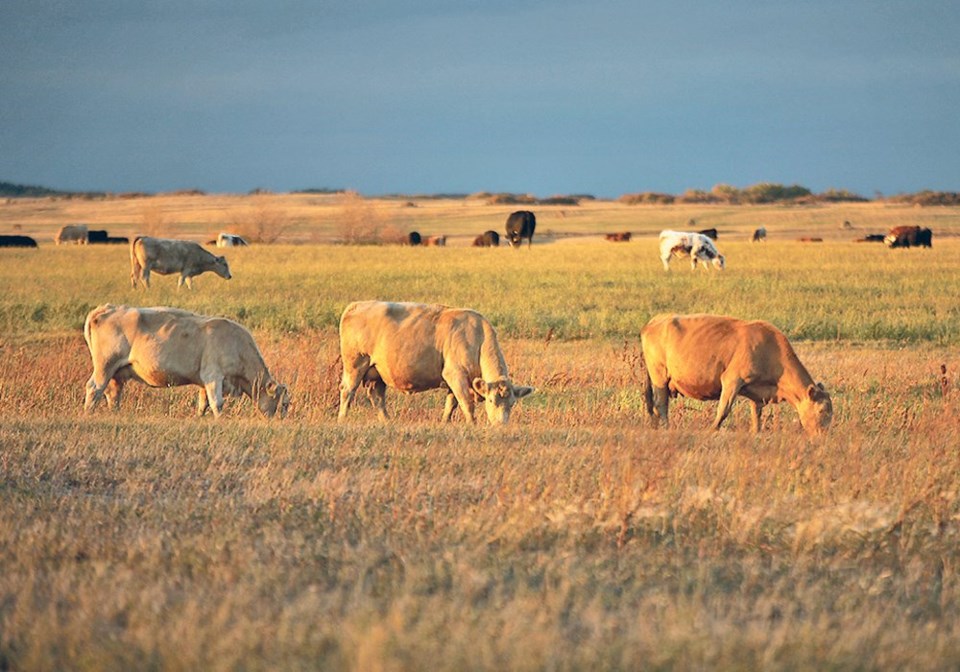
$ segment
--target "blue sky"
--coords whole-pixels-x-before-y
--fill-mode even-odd
[[[366,194],[498,191],[609,196],[638,191],[678,192],[723,183],[741,187],[763,181],[800,184],[812,189],[846,188],[868,196],[932,189],[960,191],[960,4],[946,1],[795,0],[791,2],[662,0],[514,1],[368,0],[340,1],[160,0],[151,4],[116,0],[5,0],[0,30],[0,180],[68,189],[161,191],[193,187],[215,192],[245,192],[257,186],[280,191],[314,187],[351,188]]]

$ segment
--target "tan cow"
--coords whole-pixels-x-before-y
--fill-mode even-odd
[[[250,397],[264,415],[284,417],[289,407],[290,397],[287,388],[273,379],[251,334],[242,326],[226,318],[210,317],[168,307],[139,308],[106,304],[91,310],[85,321],[84,336],[92,357],[94,371],[86,385],[85,411],[90,412],[105,395],[110,408],[118,409],[124,384],[129,380],[135,380],[155,388],[197,384],[202,388],[198,396],[198,415],[203,415],[209,406],[219,418],[224,402],[224,395]]]
[[[815,383],[796,355],[786,337],[773,325],[760,321],[746,321],[729,317],[700,314],[696,315],[657,315],[641,329],[641,340],[646,369],[645,401],[648,414],[659,418],[668,426],[669,397],[679,395],[699,400],[719,400],[719,406],[713,426],[717,430],[729,413],[736,397],[741,394],[752,402],[752,430],[760,431],[762,409],[765,404],[786,401],[797,409],[802,427],[811,435],[826,430],[832,419],[832,400],[820,383]]]
[[[210,270],[228,281],[232,277],[225,257],[214,255],[195,242],[171,239],[166,239],[138,236],[132,240],[130,249],[131,269],[131,284],[136,289],[139,280],[149,289],[151,271],[163,275],[179,273],[178,289],[185,283],[192,290],[192,278]]]
[[[386,386],[409,394],[434,389],[446,389],[447,395],[442,420],[447,422],[458,405],[469,422],[474,422],[475,401],[482,398],[488,419],[492,424],[507,424],[514,402],[533,392],[533,388],[513,385],[493,327],[483,316],[473,310],[426,304],[366,301],[350,303],[340,319],[341,358],[344,366],[340,395],[339,420],[344,419],[358,387],[363,382],[382,420],[388,420],[385,403]]]
[[[58,245],[66,243],[74,243],[84,245],[88,243],[88,227],[85,225],[64,225],[58,232],[55,237],[55,243]]]

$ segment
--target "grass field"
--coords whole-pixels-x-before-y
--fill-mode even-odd
[[[297,243],[336,240],[338,204],[333,197],[279,197],[259,204],[294,221],[281,244],[226,251],[235,279],[200,276],[193,292],[177,291],[174,278],[156,277],[151,292],[131,290],[125,247],[56,247],[47,242],[59,224],[78,220],[126,236],[146,221],[199,241],[253,208],[249,198],[209,196],[97,202],[31,201],[0,205],[0,229],[38,235],[40,250],[0,250],[0,619],[0,669],[786,669],[951,669],[960,665],[960,455],[960,273],[960,211],[859,205],[816,208],[633,208],[604,202],[538,213],[538,241],[531,250],[472,250],[465,243],[485,228],[501,229],[507,209],[466,202],[372,203],[390,226],[454,235],[449,249]],[[339,373],[336,321],[346,302],[362,298],[417,300],[475,307],[497,326],[513,378],[538,390],[518,404],[508,428],[439,424],[442,394],[387,395],[394,422],[380,425],[368,404],[360,402],[343,425],[335,422]],[[129,386],[122,411],[82,415],[83,387],[92,367],[79,329],[87,310],[103,302],[179,307],[232,317],[251,328],[275,376],[291,386],[295,405],[285,421],[264,421],[248,402],[230,401],[222,421],[193,417],[194,391]],[[738,404],[723,431],[710,432],[714,404],[679,400],[670,431],[649,429],[642,407],[638,331],[652,313],[708,311],[773,321],[791,338],[808,369],[834,396],[835,422],[826,437],[806,439],[790,406],[774,407],[760,436],[750,435],[747,404]],[[657,259],[655,233],[690,220],[720,228],[727,271],[691,273],[680,263],[667,275]],[[903,251],[850,242],[861,234],[916,222],[934,229],[934,248]],[[637,232],[630,244],[606,244],[596,234],[607,229]],[[746,242],[754,225],[770,231],[766,245]],[[818,245],[795,242],[809,234],[826,239]]]

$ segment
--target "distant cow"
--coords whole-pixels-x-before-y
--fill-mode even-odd
[[[0,235],[0,247],[18,247],[37,248],[38,245],[35,239],[29,236],[21,235]]]
[[[605,240],[613,242],[629,242],[632,236],[631,232],[620,232],[616,233],[609,233],[605,234]]]
[[[707,229],[704,229],[697,232],[707,237],[714,241],[718,241],[718,232],[716,228],[711,228]]]
[[[139,280],[149,289],[151,271],[163,275],[179,273],[178,288],[185,284],[192,290],[192,278],[210,270],[228,281],[232,277],[225,257],[213,255],[195,242],[139,236],[132,241],[130,249],[131,269],[131,284],[136,289]]]
[[[248,245],[247,241],[239,235],[222,232],[218,234],[216,241],[216,247],[221,248],[229,247],[246,246]]]
[[[490,230],[486,230],[483,234],[479,235],[474,239],[473,244],[474,247],[498,247],[500,244],[500,236],[496,231]]]
[[[752,242],[761,242],[766,240],[767,235],[767,231],[765,227],[761,227],[754,230],[752,237]]]
[[[102,244],[106,243],[108,236],[108,232],[105,230],[89,230],[87,234],[87,240],[88,244]]]
[[[823,242],[823,237],[802,237],[798,239],[798,242],[812,242],[816,243],[819,242]]]
[[[352,303],[345,309],[340,321],[341,358],[344,366],[340,392],[339,420],[344,419],[359,385],[363,383],[382,420],[388,420],[385,403],[386,387],[409,393],[438,389],[446,389],[447,395],[442,420],[447,422],[458,405],[468,422],[474,422],[475,401],[482,398],[490,424],[507,424],[514,402],[533,392],[533,388],[516,386],[511,381],[495,330],[483,316],[473,310],[426,304],[365,301]]]
[[[506,222],[505,229],[510,246],[516,248],[520,246],[525,237],[528,241],[528,248],[532,246],[532,240],[536,226],[536,219],[534,213],[529,211],[517,211],[510,214]]]
[[[446,235],[441,235],[439,236],[430,236],[422,239],[422,244],[426,246],[446,246]]]
[[[883,242],[886,236],[883,234],[868,234],[862,238],[856,240],[855,242]]]
[[[422,239],[421,235],[418,231],[413,231],[408,234],[404,243],[412,246],[416,246],[421,245]]]
[[[87,244],[88,240],[88,227],[85,225],[66,225],[61,228],[56,235],[54,240],[57,245],[68,243]]]
[[[129,244],[129,237],[120,237],[108,236],[104,242],[107,244]]]
[[[752,431],[759,432],[761,425],[761,415],[764,404],[786,401],[797,409],[803,429],[810,435],[823,431],[830,425],[833,412],[831,398],[820,383],[815,383],[795,353],[786,337],[774,325],[760,321],[746,321],[729,317],[702,314],[698,315],[657,315],[641,329],[641,342],[646,371],[644,398],[647,412],[656,423],[658,419],[669,427],[668,413],[669,397],[679,395],[698,400],[720,400],[713,428],[718,429],[729,413],[737,395],[744,396],[752,402]]]
[[[884,239],[884,243],[890,248],[909,247],[932,247],[932,231],[928,228],[922,228],[918,226],[900,226],[892,228]]]
[[[668,272],[671,258],[676,257],[689,257],[691,261],[691,268],[695,271],[698,261],[706,268],[711,264],[718,270],[722,270],[725,266],[725,257],[720,254],[710,238],[700,233],[665,230],[660,233],[659,239],[660,257],[664,267]]]
[[[131,379],[156,388],[187,385],[199,386],[197,413],[202,416],[210,407],[215,417],[220,417],[225,396],[248,396],[265,416],[286,415],[290,402],[288,389],[273,379],[251,334],[244,327],[228,319],[204,316],[173,308],[138,308],[105,304],[92,310],[84,322],[84,337],[93,360],[93,373],[86,385],[85,410],[90,413],[105,395],[110,408],[119,409],[123,385]]]

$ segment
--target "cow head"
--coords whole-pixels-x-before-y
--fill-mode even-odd
[[[826,391],[821,383],[816,383],[808,386],[803,397],[796,406],[802,427],[810,435],[815,435],[826,431],[832,420],[833,413],[831,397]]]
[[[278,414],[281,419],[285,417],[288,411],[291,402],[291,398],[287,386],[270,380],[265,386],[258,398],[257,403],[260,410],[266,417],[271,418]]]
[[[216,256],[212,270],[221,277],[228,280],[232,278],[227,260],[224,256]]]
[[[516,401],[534,392],[534,388],[523,386],[514,386],[509,380],[505,378],[490,382],[485,381],[478,377],[472,381],[473,391],[484,400],[484,405],[488,419],[491,424],[505,425],[509,420],[511,410]]]

